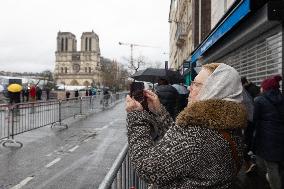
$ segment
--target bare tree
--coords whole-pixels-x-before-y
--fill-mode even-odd
[[[116,90],[126,89],[127,87],[127,83],[126,81],[130,74],[129,73],[122,65],[122,64],[119,63],[106,58],[102,58],[101,60],[102,66],[102,84]]]
[[[138,56],[135,60],[134,58],[132,61],[129,59],[125,57],[123,57],[123,59],[129,62],[128,68],[133,74],[133,72],[135,73],[140,69],[145,67],[147,60],[146,62],[146,57],[142,55]]]

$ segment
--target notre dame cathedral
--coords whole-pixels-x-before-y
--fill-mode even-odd
[[[76,36],[69,32],[61,32],[59,31],[57,35],[57,51],[55,52],[56,60],[54,74],[54,78],[57,84],[74,85],[80,85],[89,86],[93,85],[100,86],[101,84],[101,74],[100,55],[99,38],[97,34],[93,32],[83,32],[81,38],[81,51],[77,51],[77,43]]]

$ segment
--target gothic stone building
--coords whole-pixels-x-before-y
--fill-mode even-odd
[[[57,84],[74,85],[82,85],[89,86],[94,85],[99,86],[101,83],[101,72],[100,57],[99,38],[97,34],[93,32],[83,32],[81,39],[81,51],[77,51],[77,43],[76,36],[69,32],[60,32],[59,30],[57,37],[57,51],[55,52],[56,58],[55,68],[54,73],[54,78]]]

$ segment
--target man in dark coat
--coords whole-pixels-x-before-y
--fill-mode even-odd
[[[78,98],[79,96],[79,91],[76,89],[74,93],[75,98]]]
[[[160,79],[158,82],[158,86],[156,88],[156,92],[162,105],[164,106],[174,120],[176,119],[178,108],[178,93],[176,89],[173,86],[169,85],[168,81],[164,79]]]
[[[42,93],[42,89],[38,86],[36,88],[36,100],[41,100]]]
[[[254,108],[254,120],[256,124],[256,154],[264,160],[267,171],[266,177],[272,189],[280,189],[284,186],[281,180],[281,173],[283,177],[284,169],[284,105],[284,98],[279,89],[279,82],[282,78],[279,76],[274,76],[276,77],[266,79],[262,82],[261,87],[262,94],[255,99]]]

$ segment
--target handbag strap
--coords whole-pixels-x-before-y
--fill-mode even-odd
[[[234,161],[237,169],[236,174],[236,176],[241,168],[241,162],[237,152],[237,147],[236,143],[232,138],[230,135],[230,133],[224,130],[221,130],[219,131],[223,138],[224,139],[229,143],[231,151],[231,154]]]

